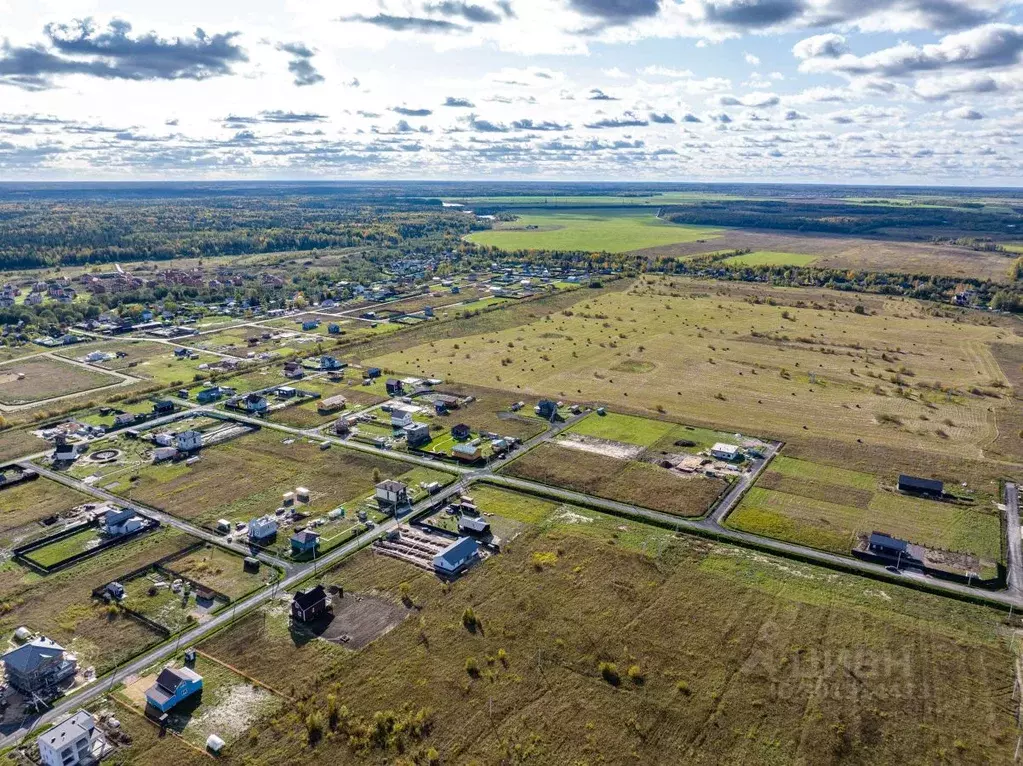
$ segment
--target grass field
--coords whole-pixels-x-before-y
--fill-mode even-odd
[[[51,531],[38,522],[49,517],[63,513],[76,506],[91,502],[92,498],[51,480],[41,477],[35,480],[0,489],[0,547],[7,548],[26,543]]]
[[[269,616],[252,615],[202,647],[232,657],[246,673],[296,689],[303,701],[275,714],[233,745],[232,758],[278,763],[308,763],[424,761],[429,750],[440,763],[757,763],[928,762],[986,763],[1011,761],[1017,737],[1011,697],[1014,657],[997,615],[979,607],[710,543],[668,539],[665,545],[638,536],[626,543],[621,520],[557,508],[542,518],[565,518],[559,524],[544,521],[451,586],[398,561],[362,552],[322,578],[395,601],[403,592],[417,613],[363,650],[338,656],[337,648],[317,639],[298,647]],[[324,722],[324,740],[311,745],[306,732],[311,713]],[[472,631],[464,626],[467,606],[476,618]],[[372,737],[375,721],[386,736]]]
[[[21,429],[7,429],[0,432],[0,463],[4,463],[10,460],[50,450],[52,446],[46,441],[38,437],[30,431]]]
[[[539,445],[523,456],[514,460],[502,469],[502,473],[606,498],[633,504],[675,515],[690,517],[703,515],[725,487],[725,481],[698,476],[682,476],[648,463],[624,460],[547,443]]]
[[[74,556],[96,547],[101,541],[97,529],[93,527],[89,527],[75,534],[32,551],[25,557],[44,567],[50,567]]]
[[[325,451],[301,438],[286,445],[283,434],[263,430],[202,451],[200,461],[191,466],[180,463],[142,466],[138,471],[139,478],[133,482],[125,475],[111,491],[200,524],[211,524],[222,518],[232,521],[247,521],[279,508],[283,493],[302,485],[311,491],[311,501],[303,510],[311,514],[325,513],[339,505],[350,502],[369,492],[375,483],[374,473],[379,471],[380,479],[400,478],[409,472],[409,465],[386,458],[336,448]],[[450,480],[449,474],[438,474],[438,480]],[[239,485],[239,477],[244,477],[244,484]]]
[[[999,514],[992,497],[982,496],[969,506],[909,497],[881,487],[878,478],[870,474],[778,456],[726,521],[730,527],[838,553],[848,554],[855,543],[857,535],[879,531],[931,547],[972,553],[993,562],[1001,559],[1001,531]]]
[[[758,251],[750,253],[726,258],[721,263],[734,266],[806,266],[811,264],[816,260],[816,256],[794,253],[763,251]]]
[[[493,230],[471,234],[468,239],[476,244],[493,246],[506,250],[539,249],[574,250],[617,253],[714,237],[719,230],[703,227],[676,225],[663,222],[650,212],[596,210],[592,211],[580,210],[562,213],[531,209],[512,222],[498,224]]]
[[[676,279],[644,278],[628,291],[586,296],[557,315],[524,316],[521,323],[467,337],[437,338],[406,349],[395,348],[366,361],[388,369],[507,390],[511,399],[551,396],[641,413],[663,413],[672,419],[729,432],[748,431],[772,438],[818,438],[889,446],[978,460],[1017,411],[991,345],[1017,348],[1023,339],[982,316],[961,320],[932,315],[929,306],[910,300],[752,285],[716,285],[712,295],[705,283]],[[1023,462],[1023,443],[1017,427],[998,448],[1014,450]]]
[[[209,543],[181,557],[173,559],[163,564],[165,568],[185,576],[227,596],[232,600],[237,600],[270,581],[274,578],[274,571],[263,564],[258,572],[250,572],[243,567],[243,557]]]
[[[41,356],[7,363],[0,366],[0,405],[18,405],[39,402],[56,397],[87,391],[118,383],[121,379],[104,373]]]

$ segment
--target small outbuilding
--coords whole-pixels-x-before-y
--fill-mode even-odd
[[[941,481],[910,476],[911,475],[901,474],[898,479],[898,489],[902,492],[933,497],[941,497],[943,494],[943,484]]]
[[[711,447],[710,452],[713,457],[722,460],[731,462],[737,460],[740,456],[740,451],[738,446],[724,443],[716,443]]]

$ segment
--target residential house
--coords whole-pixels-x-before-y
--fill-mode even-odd
[[[266,397],[260,394],[253,392],[243,397],[240,402],[240,408],[250,413],[258,415],[264,414],[268,411],[269,405]]]
[[[162,432],[154,435],[153,439],[156,444],[161,447],[169,447],[174,445],[174,435],[166,432]]]
[[[185,667],[179,668],[165,668],[159,674],[154,685],[149,688],[145,693],[147,705],[160,713],[165,713],[184,700],[202,691],[203,685],[203,678],[192,669]]]
[[[741,455],[738,446],[724,443],[716,443],[711,447],[710,452],[713,458],[726,461],[736,461]]]
[[[26,694],[36,694],[44,698],[55,696],[61,684],[73,678],[77,670],[77,659],[62,647],[48,638],[40,636],[2,655],[0,659],[4,664],[7,682],[16,689]]]
[[[903,474],[898,477],[898,491],[932,497],[941,497],[943,494],[943,484],[941,481],[910,476]]]
[[[283,371],[284,376],[290,379],[298,379],[304,377],[304,372],[300,364],[295,361],[290,361],[285,363]]]
[[[441,574],[453,575],[461,571],[475,561],[479,555],[478,543],[470,537],[461,537],[439,552],[433,559],[433,567]]]
[[[909,545],[906,541],[892,537],[885,533],[875,531],[870,534],[868,538],[868,548],[870,552],[882,556],[899,559],[906,556],[909,551]]]
[[[175,442],[177,449],[183,452],[191,452],[200,449],[203,445],[203,434],[197,430],[189,429],[176,435]]]
[[[129,508],[122,509],[112,509],[107,511],[104,517],[104,530],[108,535],[117,537],[132,533],[141,529],[144,523],[144,519],[136,514],[134,510]]]
[[[175,406],[173,402],[169,400],[160,400],[153,403],[153,411],[154,415],[163,415],[172,414],[175,410]]]
[[[296,592],[293,598],[291,608],[291,615],[293,619],[302,622],[308,622],[316,619],[329,611],[331,606],[331,602],[322,584],[318,584],[314,587]]]
[[[411,411],[403,408],[394,408],[391,413],[390,420],[392,428],[401,429],[413,424],[413,415]]]
[[[385,383],[386,391],[389,396],[401,396],[404,392],[404,385],[402,381],[394,378],[388,378]]]
[[[133,424],[136,420],[136,416],[134,413],[125,412],[115,415],[114,422],[114,426],[121,427]]]
[[[480,460],[482,456],[482,451],[481,446],[470,443],[461,443],[452,446],[452,456],[461,461],[470,463]]]
[[[544,399],[539,401],[538,405],[533,409],[538,416],[547,420],[554,420],[558,414],[558,408],[557,403],[551,400]]]
[[[174,350],[174,354],[175,358],[179,359],[188,358],[191,352],[190,349],[184,348],[179,348]]]
[[[319,321],[315,320],[310,320],[302,322],[302,331],[311,331],[317,329],[319,325]]]
[[[371,379],[380,377],[382,373],[381,369],[377,367],[371,367],[366,370],[366,376]]]
[[[332,370],[339,370],[346,366],[346,365],[334,357],[329,355],[323,355],[320,360],[320,369],[329,371]]]
[[[461,423],[454,426],[451,430],[451,434],[454,439],[460,441],[465,441],[469,439],[471,435],[471,429],[469,425]]]
[[[93,716],[84,711],[80,711],[59,724],[51,728],[38,737],[37,745],[43,766],[76,766],[82,763],[97,763],[104,749],[105,743],[101,735],[97,732]]]
[[[318,414],[323,415],[331,414],[342,410],[346,407],[347,399],[342,395],[336,395],[325,399],[322,399],[317,402],[317,410]]]
[[[78,455],[78,449],[77,445],[71,443],[62,435],[58,435],[55,439],[55,449],[53,455],[53,462],[65,462],[77,460]]]
[[[339,324],[334,323],[330,323],[328,326],[328,333],[331,335],[337,335],[341,333],[341,329]]]
[[[460,405],[458,397],[444,394],[438,394],[433,397],[434,405],[443,405],[445,410],[451,410],[458,409]]]
[[[308,555],[315,555],[318,549],[319,541],[319,534],[310,530],[303,530],[292,535],[290,539],[292,556],[297,558]]]
[[[407,485],[396,480],[387,480],[377,484],[375,488],[375,498],[381,511],[395,515],[401,510],[409,508],[411,504]]]
[[[196,396],[196,401],[200,404],[206,404],[217,401],[223,396],[222,388],[214,386],[215,387],[205,388],[199,391]]]
[[[268,540],[276,535],[278,530],[278,524],[275,517],[267,515],[251,520],[248,524],[248,537],[251,542],[258,542]]]
[[[426,423],[413,423],[404,427],[403,429],[408,447],[412,448],[416,448],[431,442],[430,429]]]

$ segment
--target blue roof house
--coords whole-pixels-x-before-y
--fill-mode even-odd
[[[301,557],[307,555],[315,555],[319,544],[319,534],[313,531],[308,530],[304,530],[294,534],[290,539],[292,556],[295,557]]]
[[[146,691],[147,704],[161,713],[165,713],[184,700],[201,691],[203,687],[203,678],[194,671],[186,667],[179,668],[165,668],[158,676],[155,684]]]
[[[470,537],[462,537],[453,542],[434,557],[433,562],[435,570],[442,574],[455,574],[468,566],[479,557],[478,543]]]

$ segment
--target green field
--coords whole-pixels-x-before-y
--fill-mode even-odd
[[[494,230],[470,234],[468,239],[477,244],[494,246],[506,250],[534,249],[575,250],[618,253],[715,237],[719,230],[705,227],[676,225],[663,222],[651,213],[631,211],[592,211],[580,210],[562,213],[530,210],[512,222],[498,224]]]
[[[604,415],[591,414],[570,428],[568,432],[580,434],[602,439],[620,442],[646,447],[652,446],[675,428],[676,424],[617,413],[608,413]]]
[[[1001,554],[999,515],[988,497],[978,498],[972,505],[959,505],[906,496],[882,487],[877,477],[870,474],[778,456],[727,520],[727,525],[734,528],[837,553],[849,554],[859,535],[880,531],[926,546],[970,553],[992,562],[1000,560]]]
[[[75,534],[30,552],[26,554],[26,557],[44,567],[52,566],[95,547],[100,541],[96,527],[89,527]]]
[[[817,256],[793,253],[766,251],[758,251],[742,255],[734,256],[724,259],[721,263],[734,266],[807,266],[817,260]]]

